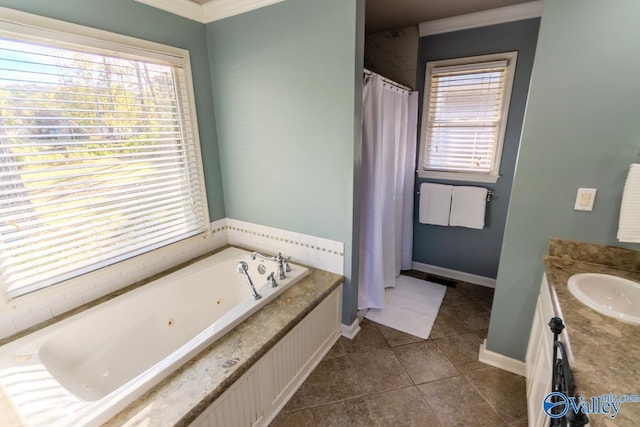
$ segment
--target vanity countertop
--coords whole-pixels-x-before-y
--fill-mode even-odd
[[[182,366],[103,425],[108,426],[187,426],[192,422],[217,398],[225,391],[310,312],[343,282],[343,276],[309,267],[309,274],[246,320]],[[19,425],[18,417],[0,389],[0,425]]]
[[[574,376],[577,394],[587,399],[592,397],[612,393],[616,395],[627,394],[640,394],[640,326],[624,323],[596,312],[579,301],[570,293],[567,283],[570,276],[579,273],[597,273],[613,275],[640,282],[640,251],[617,248],[551,238],[548,255],[544,257],[544,270],[550,290],[556,315],[563,319],[565,326],[561,339],[567,347],[570,363]],[[592,426],[637,426],[640,419],[640,402],[636,403],[623,403],[617,416],[613,420],[605,415],[589,415]]]

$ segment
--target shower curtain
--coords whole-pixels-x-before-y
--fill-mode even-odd
[[[395,280],[401,269],[410,269],[412,264],[413,199],[416,147],[418,93],[404,90],[385,82],[379,75],[373,74],[365,81],[363,90],[362,165],[360,240],[360,258],[358,308],[384,308],[384,288],[395,286]]]

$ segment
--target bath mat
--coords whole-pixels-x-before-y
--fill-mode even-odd
[[[372,321],[423,339],[428,338],[446,291],[446,286],[429,282],[411,277],[400,275],[396,280],[396,287],[385,289],[385,307],[381,309],[369,309],[365,317]]]

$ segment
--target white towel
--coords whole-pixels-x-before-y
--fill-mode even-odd
[[[429,224],[445,226],[449,225],[449,218],[451,203],[452,190],[453,186],[449,185],[434,184],[428,183],[422,183],[420,189],[419,214],[419,222],[425,224]]]
[[[485,219],[486,202],[488,190],[482,187],[454,186],[452,193],[451,212],[449,222],[450,226],[459,226],[477,229],[484,229]]]
[[[617,237],[620,242],[629,242],[640,243],[640,164],[631,164],[623,192],[619,222],[619,227]]]

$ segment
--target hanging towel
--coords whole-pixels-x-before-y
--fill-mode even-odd
[[[486,204],[488,189],[481,187],[459,186],[454,186],[452,193],[451,212],[449,222],[450,226],[459,226],[477,229],[484,229],[485,217]]]
[[[623,192],[619,222],[619,227],[617,237],[620,242],[629,242],[640,243],[640,164],[631,164]]]
[[[420,187],[419,216],[419,222],[425,224],[429,224],[445,226],[449,225],[449,218],[451,203],[452,190],[453,186],[449,185],[434,184],[428,183],[423,183]]]

